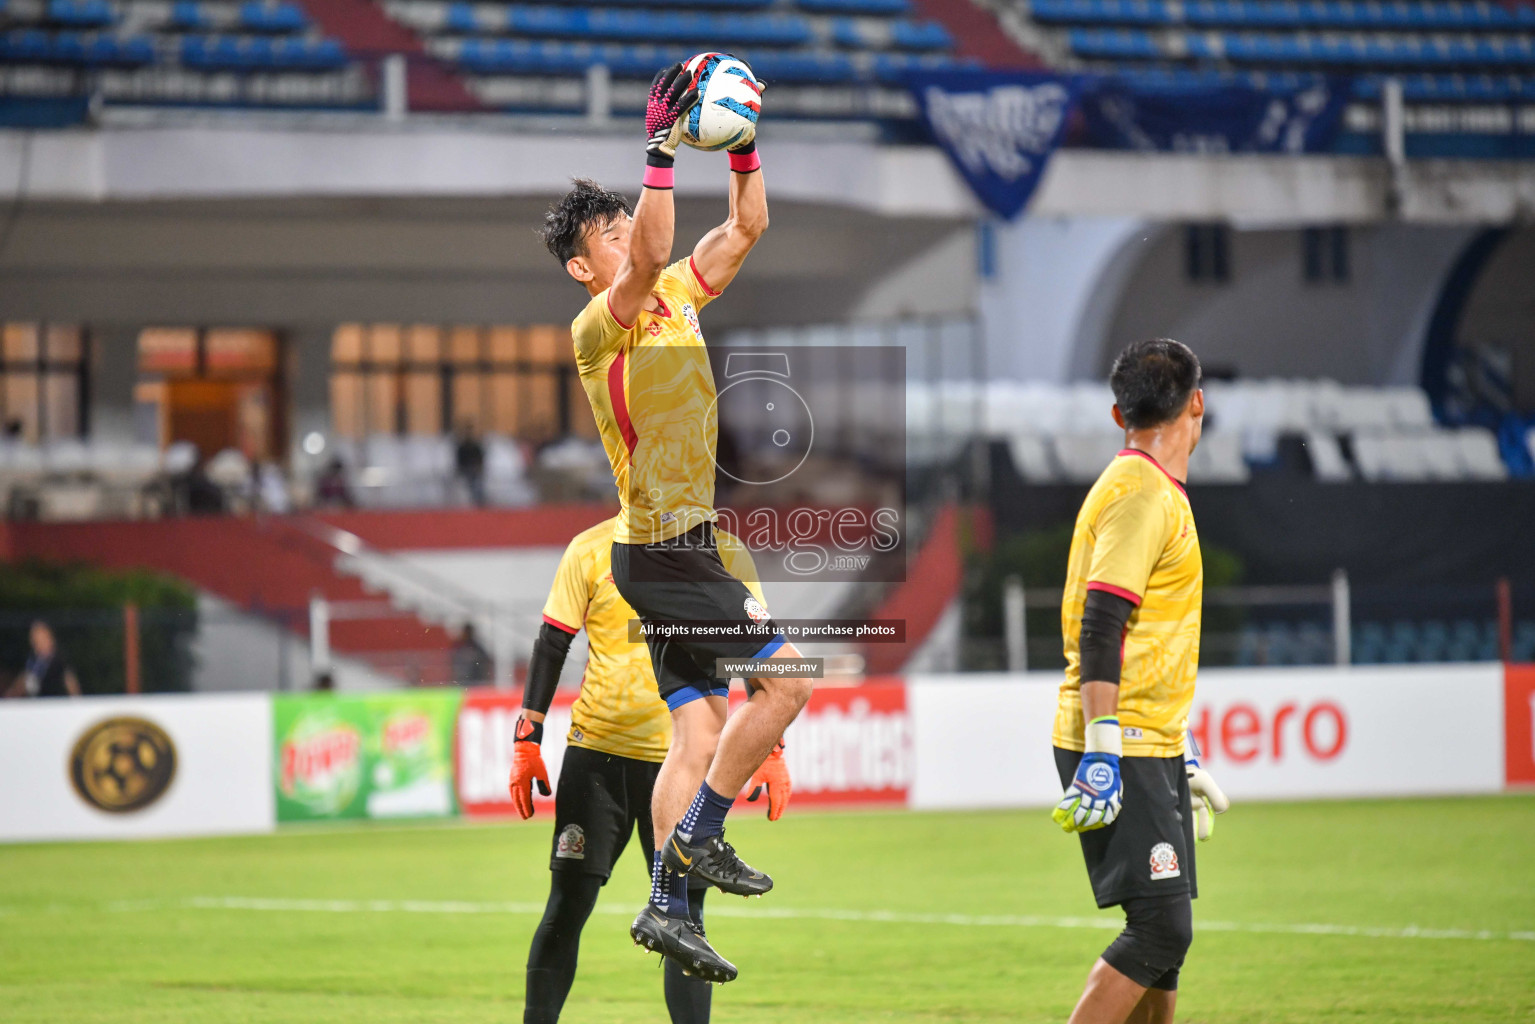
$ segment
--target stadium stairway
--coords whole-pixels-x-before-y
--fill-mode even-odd
[[[1021,47],[1002,26],[995,15],[973,0],[962,2],[951,0],[913,0],[913,5],[922,17],[942,23],[954,39],[956,55],[962,58],[974,58],[989,68],[1016,68],[1043,69],[1046,63],[1037,55]]]
[[[905,622],[906,638],[903,644],[867,644],[863,650],[868,675],[898,674],[919,650],[948,608],[959,596],[963,584],[966,546],[989,547],[992,534],[991,518],[984,509],[963,509],[954,505],[945,505],[937,511],[920,549],[909,559],[904,583],[894,587],[868,616],[872,620],[901,620]]]
[[[143,521],[72,523],[14,522],[5,525],[0,553],[4,558],[86,562],[111,568],[145,568],[173,575],[255,614],[281,612],[287,628],[304,637],[308,634],[307,606],[316,592],[332,602],[376,601],[359,580],[339,572],[333,552],[283,518],[260,520],[237,516]],[[330,633],[331,648],[339,654],[356,657],[406,683],[444,681],[452,639],[445,630],[403,612],[397,616],[333,621]],[[419,673],[400,671],[404,664],[421,666]]]
[[[482,104],[457,76],[428,56],[422,39],[413,31],[390,17],[381,5],[368,0],[296,0],[328,35],[340,39],[352,54],[404,54],[410,63],[407,81],[407,107],[414,112],[461,112],[482,110]]]

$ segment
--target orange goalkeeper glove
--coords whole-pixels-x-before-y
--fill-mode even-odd
[[[534,813],[531,790],[532,784],[536,779],[541,795],[548,797],[551,793],[547,770],[541,755],[540,745],[543,734],[543,723],[519,717],[515,729],[515,739],[509,783],[509,788],[513,806],[522,819],[529,819]]]
[[[747,798],[749,802],[757,801],[764,787],[768,790],[768,819],[773,822],[779,819],[789,803],[792,787],[789,771],[783,753],[785,744],[781,738],[749,782],[753,787]]]

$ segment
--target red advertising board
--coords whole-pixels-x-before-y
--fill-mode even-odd
[[[912,723],[908,708],[906,683],[896,680],[878,680],[851,687],[821,687],[786,734],[786,755],[793,785],[791,807],[812,805],[889,804],[905,806],[916,771]]]
[[[1511,785],[1535,785],[1535,666],[1507,666],[1505,670],[1504,711],[1506,782]]]
[[[905,805],[915,769],[910,718],[907,708],[905,683],[897,681],[874,681],[859,686],[819,689],[786,735],[786,752],[793,788],[791,807],[860,804]],[[507,786],[521,693],[485,689],[468,691],[460,710],[455,742],[457,796],[465,815],[477,817],[503,817],[514,814]],[[557,786],[573,694],[563,693],[558,696],[546,722],[543,754],[553,784]],[[540,796],[534,787],[534,802],[541,813],[552,809],[553,799]],[[737,704],[745,694],[735,693]]]

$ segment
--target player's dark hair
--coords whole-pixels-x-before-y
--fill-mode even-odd
[[[576,255],[585,255],[585,240],[588,229],[594,226],[604,229],[620,217],[632,215],[632,207],[621,193],[606,189],[591,179],[573,178],[573,188],[556,204],[550,207],[538,232],[547,249],[563,265]]]
[[[1197,356],[1185,345],[1173,339],[1158,338],[1134,342],[1116,358],[1110,374],[1110,386],[1126,426],[1133,429],[1151,428],[1174,419],[1183,411],[1195,390],[1200,386],[1202,372]]]

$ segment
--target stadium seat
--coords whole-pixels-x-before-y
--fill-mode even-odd
[[[1201,484],[1210,483],[1236,484],[1247,482],[1251,477],[1251,471],[1243,457],[1242,438],[1236,433],[1214,430],[1205,433],[1190,458],[1188,482]]]
[[[45,12],[45,20],[51,24],[76,28],[97,28],[109,26],[115,23],[116,16],[110,4],[103,0],[48,0]]]
[[[1315,477],[1322,482],[1347,482],[1355,478],[1335,436],[1326,432],[1314,430],[1305,434],[1305,443]]]
[[[308,19],[301,8],[291,3],[281,3],[270,5],[259,0],[248,0],[239,6],[239,28],[251,32],[286,33],[304,31],[308,25]]]
[[[1009,439],[1009,450],[1015,469],[1024,480],[1030,483],[1054,483],[1061,477],[1060,470],[1056,465],[1047,439],[1039,434],[1016,434]]]

